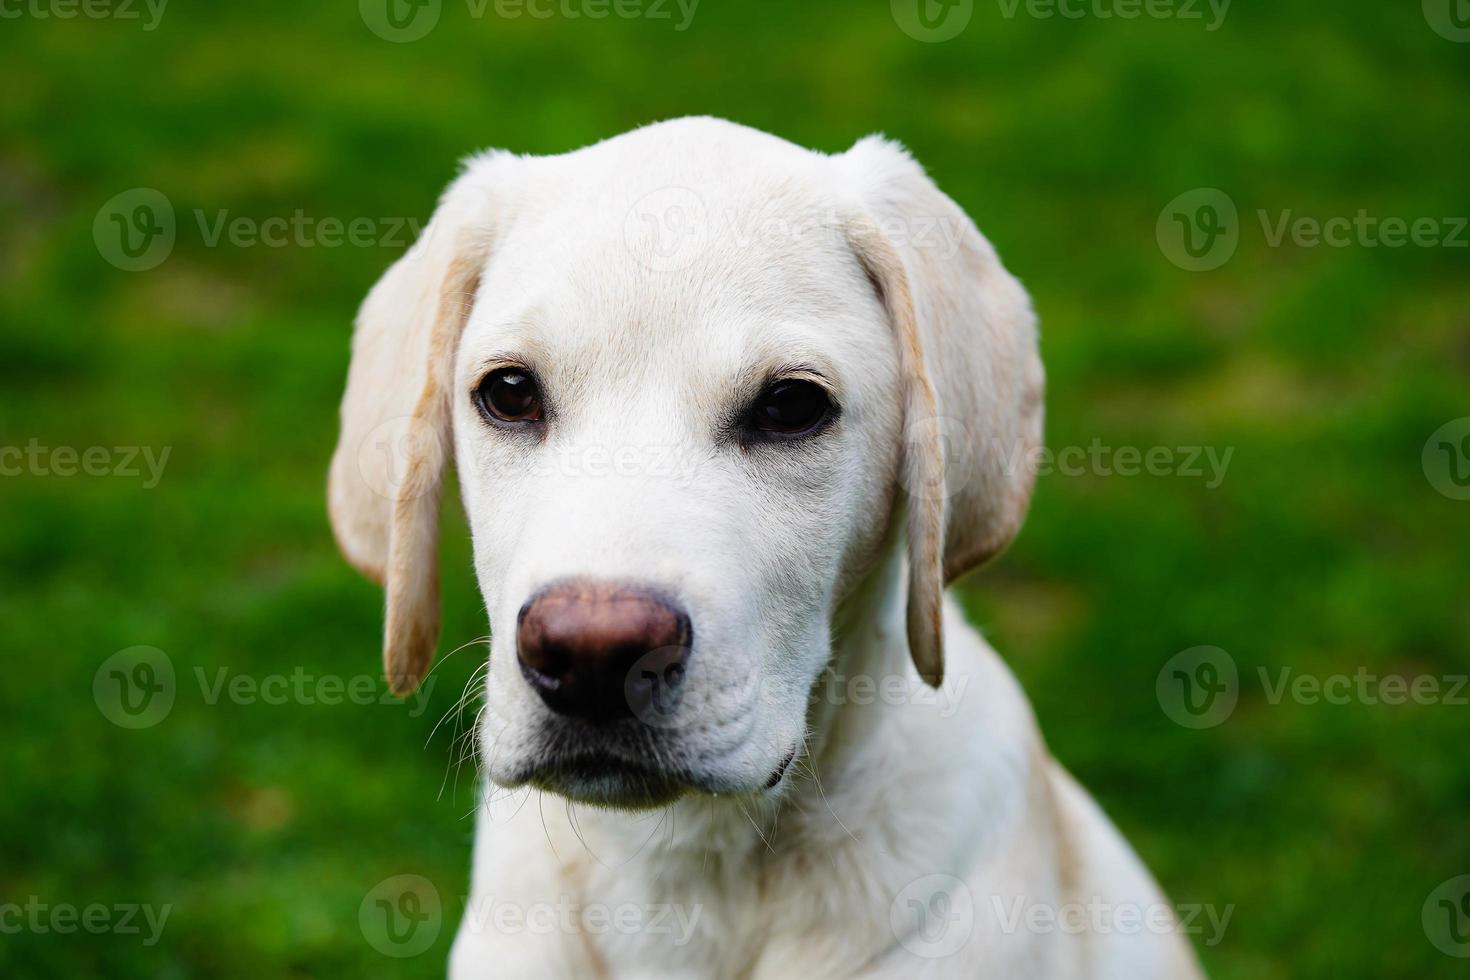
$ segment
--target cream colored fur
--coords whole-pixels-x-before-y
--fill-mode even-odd
[[[968,218],[897,144],[869,137],[844,154],[823,155],[717,119],[660,123],[561,157],[478,156],[449,188],[422,242],[374,287],[359,317],[329,492],[332,523],[347,559],[386,586],[385,668],[396,691],[413,690],[438,641],[438,504],[445,465],[455,459],[493,637],[480,740],[487,785],[478,820],[472,887],[450,963],[453,977],[741,978],[967,977],[1015,980],[1190,980],[1201,975],[1147,871],[1098,808],[1049,755],[1011,673],[942,593],[947,582],[1002,550],[1019,529],[1031,491],[1028,452],[1041,444],[1043,379],[1030,300]],[[688,608],[695,638],[676,709],[634,738],[643,765],[675,775],[689,790],[666,807],[641,812],[579,804],[601,790],[548,767],[559,754],[607,748],[550,712],[517,672],[516,612],[539,587],[570,576],[651,582]],[[729,437],[728,422],[765,376],[801,367],[833,380],[842,413],[830,430],[800,444],[748,449]],[[541,438],[506,433],[480,419],[469,396],[483,375],[509,360],[533,369],[551,407]],[[1040,927],[1033,912],[1063,914],[1078,904],[1162,914],[1151,929]],[[558,906],[624,916],[628,929],[584,919],[537,930],[529,919]],[[855,677],[889,694],[861,696]]]

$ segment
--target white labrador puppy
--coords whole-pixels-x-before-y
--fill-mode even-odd
[[[386,587],[385,669],[396,691],[411,692],[428,668],[439,634],[437,547],[440,489],[452,445],[493,635],[479,745],[490,788],[479,814],[472,889],[451,958],[452,977],[1183,979],[1201,975],[1155,883],[1101,811],[1049,755],[1013,676],[944,594],[945,584],[999,552],[1018,531],[1031,491],[1029,453],[1041,444],[1044,384],[1030,300],[968,218],[898,145],[875,137],[828,156],[722,120],[686,119],[654,125],[567,155],[534,159],[495,151],[472,159],[447,191],[422,241],[373,288],[359,316],[329,493],[333,528],[349,561]]]

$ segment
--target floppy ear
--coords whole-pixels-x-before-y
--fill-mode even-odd
[[[942,594],[946,584],[1000,552],[1017,533],[1029,503],[1034,477],[1033,459],[1042,439],[1044,383],[1034,312],[1024,288],[1002,266],[994,250],[959,206],[941,192],[901,146],[878,137],[867,137],[838,159],[860,200],[863,214],[848,226],[848,239],[878,291],[899,340],[901,369],[906,382],[904,442],[900,473],[906,496],[909,578],[907,630],[913,661],[925,680],[936,687],[943,677]]]
[[[439,635],[438,526],[442,481],[451,443],[450,389],[455,351],[487,261],[493,232],[490,175],[496,156],[473,159],[442,197],[438,209],[416,244],[385,273],[368,295],[357,317],[346,389],[341,408],[341,433],[330,467],[328,487],[329,516],[339,548],[353,566],[386,588],[384,667],[390,688],[401,697],[417,688],[435,651]]]

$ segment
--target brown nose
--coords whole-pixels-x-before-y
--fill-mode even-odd
[[[538,593],[519,611],[517,635],[518,656],[523,675],[554,712],[595,721],[609,721],[632,716],[651,704],[666,709],[663,697],[680,682],[693,635],[688,616],[670,601],[649,589],[611,583],[575,581],[554,585]]]

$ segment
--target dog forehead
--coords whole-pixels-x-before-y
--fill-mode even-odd
[[[521,158],[538,166],[552,179],[572,180],[577,187],[564,189],[570,196],[582,191],[581,198],[614,197],[633,199],[663,187],[706,185],[713,191],[720,187],[740,189],[743,177],[754,183],[767,183],[773,180],[810,178],[816,186],[831,186],[832,158],[761,131],[721,120],[704,117],[678,119],[646,126],[572,152],[555,156]]]
[[[699,118],[652,126],[561,157],[523,158],[524,176],[510,219],[496,237],[466,334],[467,346],[531,344],[556,359],[590,366],[644,358],[648,366],[707,364],[724,373],[757,359],[799,361],[804,353],[840,358],[842,347],[858,351],[881,316],[869,283],[844,234],[845,209],[831,159],[752,129]]]
[[[497,236],[503,255],[528,255],[595,274],[603,270],[634,286],[748,270],[770,271],[776,263],[801,265],[835,254],[845,219],[853,210],[834,159],[750,128],[700,117],[655,124],[559,157],[519,157]],[[488,186],[496,182],[492,160],[484,175]]]

